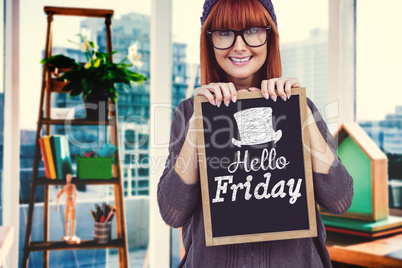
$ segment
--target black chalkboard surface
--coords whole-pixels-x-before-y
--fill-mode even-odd
[[[238,99],[236,103],[231,102],[229,106],[221,105],[221,107],[213,106],[202,96],[195,96],[195,109],[199,142],[198,157],[200,172],[206,240],[206,246],[276,240],[317,236],[316,225],[314,194],[312,178],[311,157],[308,149],[310,144],[308,134],[302,127],[307,118],[305,88],[292,89],[292,97],[286,101],[279,98],[276,102],[265,99],[259,91],[238,93]]]

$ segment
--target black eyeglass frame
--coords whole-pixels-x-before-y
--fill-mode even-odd
[[[210,41],[215,49],[224,50],[231,48],[235,43],[238,35],[239,36],[240,35],[245,44],[250,47],[259,47],[264,45],[267,41],[268,40],[271,29],[271,25],[267,25],[269,26],[253,26],[242,29],[241,30],[225,29],[207,30],[206,33],[210,40]],[[257,27],[261,28],[265,28],[267,33],[265,41],[261,45],[253,46],[249,45],[245,39],[244,35],[244,31],[248,30],[252,28],[257,28]],[[213,42],[212,37],[213,32],[217,32],[215,31],[232,31],[235,35],[233,41],[233,42],[229,47],[225,48],[219,48],[215,46]]]

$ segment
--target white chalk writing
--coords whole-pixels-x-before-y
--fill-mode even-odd
[[[231,201],[236,201],[238,194],[239,190],[244,190],[244,199],[249,201],[253,195],[256,200],[272,198],[284,198],[288,195],[290,196],[289,201],[291,205],[295,204],[297,200],[301,195],[300,190],[302,182],[302,179],[298,179],[296,187],[294,189],[295,179],[291,178],[285,185],[285,183],[285,180],[281,180],[276,183],[269,193],[269,187],[271,176],[271,172],[264,173],[265,182],[258,183],[254,189],[253,194],[251,194],[253,175],[248,175],[244,183],[241,182],[236,184],[233,183],[233,176],[223,176],[215,177],[215,181],[218,183],[215,198],[211,201],[214,203],[224,202],[224,198],[222,195],[226,194],[229,187],[232,192],[232,196]],[[285,191],[285,186],[288,186],[288,192]],[[260,189],[263,190],[260,195]]]
[[[255,158],[249,161],[249,155],[248,150],[245,151],[243,160],[241,157],[241,150],[237,151],[236,154],[235,161],[231,163],[228,167],[228,172],[233,173],[240,167],[243,166],[245,171],[248,172],[253,171],[257,171],[261,169],[265,171],[267,170],[284,169],[289,163],[284,156],[279,156],[281,157],[276,158],[276,149],[272,147],[269,153],[267,148],[264,148],[261,155],[261,159]]]

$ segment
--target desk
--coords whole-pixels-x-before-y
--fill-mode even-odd
[[[402,267],[402,234],[399,234],[377,239],[373,239],[354,236],[339,233],[327,232],[327,238],[326,245],[332,261],[338,263],[333,265],[336,267],[350,267],[349,265],[353,266],[374,267]]]
[[[13,227],[4,226],[0,226],[0,267],[2,267],[4,263],[6,257],[11,247],[13,240]]]

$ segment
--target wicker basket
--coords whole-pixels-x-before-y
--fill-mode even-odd
[[[77,165],[77,177],[80,179],[111,179],[113,175],[112,170],[113,163],[114,159],[113,157],[82,157],[77,155],[76,159]]]

